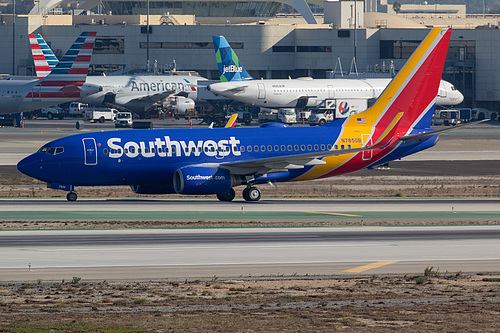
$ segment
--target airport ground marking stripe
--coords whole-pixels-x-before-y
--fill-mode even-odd
[[[364,272],[364,271],[380,267],[387,265],[393,264],[399,261],[380,261],[378,262],[377,262],[361,266],[360,266],[345,270],[343,272],[355,273]]]
[[[361,215],[357,215],[341,213],[335,213],[321,212],[307,211],[304,213],[317,214],[333,215],[340,216],[357,217],[361,217]]]

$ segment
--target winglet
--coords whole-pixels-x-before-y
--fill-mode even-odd
[[[225,126],[225,128],[235,127],[236,122],[238,115],[236,112],[234,115],[233,113]]]
[[[216,59],[218,67],[221,82],[250,80],[253,79],[240,62],[237,56],[227,41],[224,36],[213,36],[213,40],[214,44]]]

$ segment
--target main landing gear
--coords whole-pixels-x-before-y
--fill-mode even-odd
[[[232,201],[235,197],[235,192],[233,188],[231,188],[229,192],[224,194],[217,194],[217,199],[218,197],[219,201],[228,202]]]
[[[66,197],[68,201],[76,201],[77,199],[77,193],[73,192],[69,192]]]
[[[246,187],[243,191],[243,198],[247,201],[253,201],[255,202],[260,200],[261,196],[261,192],[258,187],[252,186],[248,186],[250,187]],[[227,193],[221,194],[217,194],[217,198],[221,201],[224,202],[228,202],[232,201],[235,197],[235,193],[234,189],[231,188],[229,192]]]
[[[247,201],[259,201],[261,197],[261,192],[258,187],[253,186],[249,186],[243,190],[243,198]]]

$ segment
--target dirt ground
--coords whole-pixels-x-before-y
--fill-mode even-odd
[[[333,331],[358,332],[380,332],[397,331],[414,332],[431,331],[498,332],[500,328],[500,276],[450,274],[430,267],[419,276],[371,276],[354,278],[310,277],[245,279],[220,281],[216,277],[206,281],[167,281],[134,282],[82,281],[76,276],[72,281],[49,282],[39,281],[31,283],[0,283],[0,331],[5,332],[232,332],[328,332]]]

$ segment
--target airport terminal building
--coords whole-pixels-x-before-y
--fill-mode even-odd
[[[360,1],[329,1],[324,3],[324,15],[315,15],[316,24],[309,24],[299,15],[280,17],[255,16],[252,20],[236,23],[232,20],[209,19],[203,20],[198,16],[184,13],[177,15],[175,11],[149,15],[149,39],[146,27],[148,16],[139,12],[132,15],[66,15],[17,15],[14,28],[11,15],[1,15],[0,41],[8,50],[0,60],[0,73],[29,76],[34,75],[28,36],[31,32],[41,33],[57,55],[61,56],[82,31],[97,31],[96,46],[90,70],[95,74],[146,70],[148,52],[150,61],[150,71],[163,72],[175,62],[177,70],[196,71],[201,75],[210,79],[218,78],[212,39],[212,35],[225,35],[245,67],[255,78],[281,78],[307,76],[321,78],[359,73],[370,76],[377,75],[390,75],[391,68],[397,71],[405,62],[432,26],[453,26],[453,31],[443,78],[453,83],[465,96],[464,107],[482,107],[492,110],[500,110],[500,31],[498,27],[500,16],[475,17],[467,15],[461,10],[433,15],[424,13],[408,14],[388,14],[364,10],[371,4]],[[121,6],[133,8],[133,2],[120,1]]]

